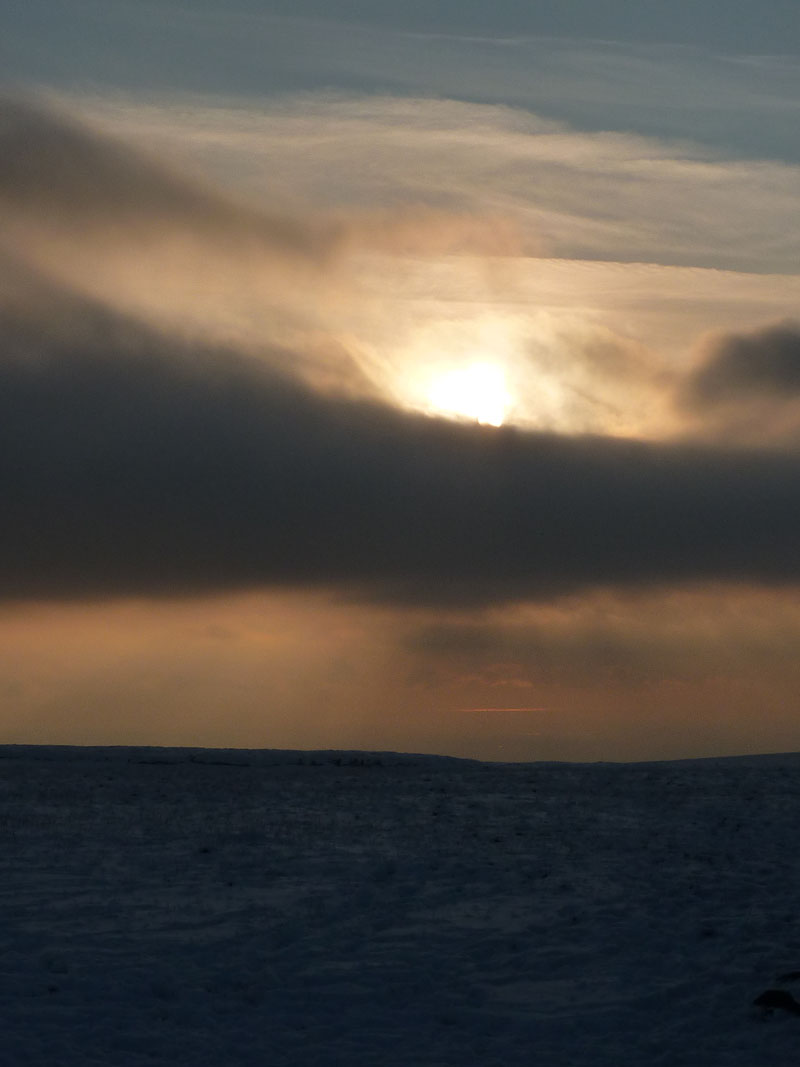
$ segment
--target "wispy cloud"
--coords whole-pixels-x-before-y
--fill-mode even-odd
[[[740,9],[735,20],[720,17],[713,6],[684,3],[680,16],[671,5],[667,19],[652,5],[614,17],[614,4],[552,5],[464,5],[298,4],[256,9],[251,2],[229,3],[223,10],[204,3],[148,5],[65,0],[55,8],[42,0],[11,6],[0,33],[0,59],[7,78],[68,86],[91,84],[142,92],[201,92],[244,99],[326,88],[368,94],[391,92],[400,96],[457,98],[473,102],[513,104],[589,130],[613,129],[698,140],[732,154],[797,160],[794,135],[800,86],[793,12],[785,0]]]
[[[799,258],[796,238],[783,222],[798,210],[798,167],[784,162],[730,158],[686,141],[674,142],[615,132],[587,132],[507,106],[419,98],[347,96],[320,93],[244,107],[170,105],[146,108],[85,102],[92,114],[120,130],[183,150],[187,157],[257,195],[302,198],[312,204],[380,207],[404,201],[465,212],[502,214],[512,220],[532,247],[559,256],[793,273]]]

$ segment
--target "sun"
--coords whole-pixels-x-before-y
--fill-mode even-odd
[[[447,372],[436,378],[428,390],[428,409],[434,413],[476,421],[481,424],[499,427],[504,423],[510,400],[506,387],[504,370],[499,365],[489,362],[476,362]]]

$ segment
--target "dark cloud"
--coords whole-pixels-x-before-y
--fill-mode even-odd
[[[700,342],[693,368],[680,384],[676,395],[678,410],[689,419],[691,432],[700,437],[762,447],[771,445],[796,448],[800,440],[800,325],[788,322],[741,334],[711,334]]]
[[[5,214],[5,227],[11,221],[49,230],[51,237],[61,234],[83,240],[99,235],[107,242],[134,237],[139,243],[155,238],[162,241],[177,234],[194,241],[211,239],[256,252],[272,252],[313,259],[327,252],[335,242],[333,231],[283,216],[268,215],[189,178],[121,142],[103,136],[61,112],[22,99],[0,98],[0,212]]]
[[[787,454],[490,429],[401,413],[385,405],[324,396],[268,368],[268,363],[291,366],[291,353],[269,353],[264,361],[234,351],[186,343],[52,286],[35,286],[32,274],[25,299],[6,304],[0,323],[0,488],[3,502],[3,552],[0,561],[0,592],[6,598],[76,598],[136,594],[170,595],[271,585],[331,586],[362,596],[411,601],[473,603],[544,597],[592,586],[620,583],[633,585],[706,579],[794,582],[800,575],[800,459]]]
[[[702,347],[697,365],[683,385],[681,399],[690,408],[703,408],[733,402],[746,402],[760,396],[769,396],[781,400],[800,398],[800,324],[784,323],[747,334],[714,335]]]

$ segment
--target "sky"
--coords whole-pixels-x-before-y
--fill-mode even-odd
[[[202,0],[0,0],[0,487],[3,503],[0,567],[0,741],[8,743],[130,744],[421,751],[491,759],[652,759],[800,749],[800,311],[800,141],[800,20],[793,0],[520,3]]]

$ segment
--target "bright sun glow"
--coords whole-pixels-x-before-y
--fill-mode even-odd
[[[503,425],[510,399],[506,390],[504,372],[498,365],[485,362],[477,362],[444,374],[436,379],[429,388],[428,399],[430,409],[437,413],[474,420],[482,424],[497,426]]]

